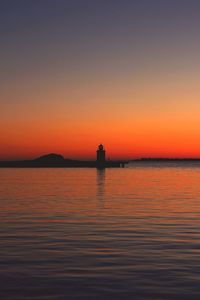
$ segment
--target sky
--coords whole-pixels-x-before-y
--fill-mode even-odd
[[[28,159],[52,152],[61,154],[68,158],[85,159],[94,159],[99,142],[104,144],[109,158],[170,157],[200,157],[200,30],[200,0],[17,0],[0,0],[0,159]]]

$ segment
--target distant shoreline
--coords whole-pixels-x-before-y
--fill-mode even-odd
[[[164,161],[200,161],[200,158],[139,158],[141,159],[137,159],[129,160],[129,162],[143,161],[147,162],[145,161],[157,161],[161,162]]]
[[[98,168],[97,163],[95,160],[86,161],[80,160],[73,160],[61,158],[60,157],[55,159],[45,159],[41,158],[32,160],[26,160],[4,161],[0,161],[0,168]],[[129,164],[130,163],[137,163],[135,164],[142,163],[152,163],[156,162],[159,163],[174,162],[178,163],[189,162],[187,163],[194,162],[200,162],[200,158],[140,158],[142,159],[123,160],[125,161],[119,160],[112,160],[114,161],[107,160],[104,165],[103,168],[119,168]]]
[[[97,161],[88,161],[76,160],[66,159],[61,155],[52,153],[40,157],[33,160],[5,161],[0,161],[0,168],[73,168],[117,168],[124,167],[124,164],[128,162],[126,161],[117,161],[119,160],[113,161],[106,161],[103,163],[99,165]]]

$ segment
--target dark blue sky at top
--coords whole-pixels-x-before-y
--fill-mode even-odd
[[[0,78],[4,79],[26,73],[27,69],[31,72],[51,73],[55,69],[71,70],[79,68],[90,70],[103,68],[109,72],[112,68],[115,73],[117,66],[123,74],[123,69],[127,70],[132,63],[135,68],[141,67],[144,62],[149,68],[166,60],[178,61],[185,61],[188,56],[193,57],[195,66],[200,48],[199,30],[200,26],[200,1],[194,0],[66,0],[0,0],[0,40],[1,46],[0,61],[1,67]]]
[[[37,31],[42,25],[42,30],[48,25],[50,29],[55,26],[61,29],[62,25],[64,26],[73,25],[73,28],[65,28],[67,32],[76,33],[76,29],[89,30],[90,26],[97,30],[100,26],[102,30],[122,27],[128,30],[128,26],[141,25],[141,26],[154,25],[159,25],[167,26],[171,23],[172,26],[179,26],[180,21],[183,25],[188,23],[188,21],[194,23],[199,16],[199,12],[200,4],[198,0],[129,0],[53,0],[0,0],[1,33],[9,33],[14,30],[14,32],[23,31],[24,33],[29,30]],[[82,28],[78,27],[80,25],[84,26]]]
[[[7,43],[12,45],[12,51],[16,49],[26,47],[26,43],[30,43],[29,46],[43,45],[51,46],[52,43],[60,43],[72,48],[85,43],[94,47],[100,45],[104,47],[101,43],[106,42],[113,42],[113,46],[121,46],[128,41],[133,42],[142,39],[146,39],[149,44],[154,41],[165,38],[169,35],[181,35],[190,33],[194,34],[199,30],[200,20],[199,16],[200,12],[200,2],[196,0],[122,0],[37,0],[0,0],[0,22],[1,44],[4,49],[8,50]]]

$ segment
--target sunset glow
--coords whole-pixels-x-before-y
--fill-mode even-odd
[[[199,32],[200,20],[199,16],[200,2],[191,0],[188,7],[188,1],[162,1],[152,0],[152,6],[146,5],[148,1],[87,1],[59,1],[56,7],[54,1],[17,1],[12,4],[1,4],[0,13],[2,23],[0,64],[0,99],[1,103],[0,118],[0,159],[19,159],[33,158],[49,152],[59,153],[68,158],[85,159],[94,159],[97,145],[103,143],[110,158],[168,157],[200,157],[200,120],[199,116],[200,106],[200,88],[199,84],[200,68],[200,39]]]

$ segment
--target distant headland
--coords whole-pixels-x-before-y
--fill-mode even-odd
[[[99,169],[112,168],[123,168],[126,164],[130,163],[134,163],[137,165],[144,162],[147,163],[152,163],[157,162],[161,163],[170,162],[200,162],[200,158],[143,158],[127,160],[106,160],[106,152],[103,145],[101,143],[96,150],[96,160],[81,160],[65,159],[62,155],[54,153],[43,155],[35,159],[31,160],[26,160],[4,161],[0,161],[0,168],[95,168]]]
[[[94,161],[87,161],[79,160],[65,159],[62,155],[58,154],[52,153],[38,157],[38,158],[31,160],[8,161],[0,161],[0,167],[3,168],[45,168],[68,168],[72,167],[83,168],[85,167],[102,169],[107,168],[117,168],[124,167],[124,165],[129,161],[107,160],[106,161],[105,150],[102,144],[100,144],[97,149],[96,152],[96,160]]]

